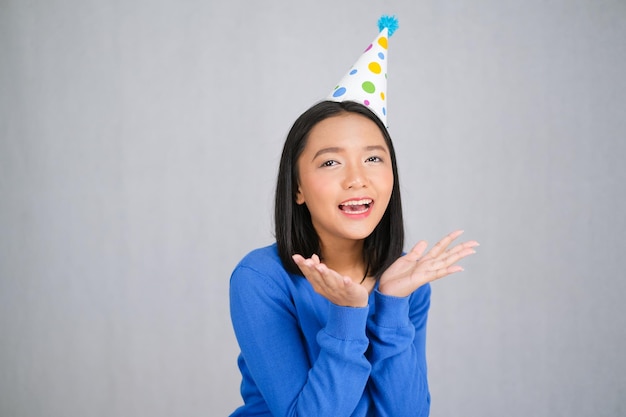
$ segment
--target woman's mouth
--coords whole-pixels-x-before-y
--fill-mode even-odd
[[[373,203],[373,199],[365,198],[367,199],[350,200],[342,203],[337,207],[347,214],[351,214],[353,215],[365,213],[369,210]]]

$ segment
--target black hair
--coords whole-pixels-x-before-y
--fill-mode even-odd
[[[311,216],[306,204],[296,204],[296,196],[299,181],[297,161],[304,149],[311,130],[317,124],[325,119],[345,113],[355,113],[366,117],[376,123],[382,134],[390,152],[394,181],[390,201],[382,218],[374,230],[364,241],[363,255],[367,266],[366,275],[373,275],[377,280],[382,274],[402,253],[404,242],[404,229],[396,157],[390,135],[381,120],[367,107],[359,103],[348,101],[341,102],[323,101],[314,105],[299,116],[288,133],[283,149],[279,166],[275,198],[275,236],[277,243],[278,253],[285,268],[291,273],[302,274],[291,255],[298,254],[308,258],[314,254],[320,254],[320,241],[312,223]]]

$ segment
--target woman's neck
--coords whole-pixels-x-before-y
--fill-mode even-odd
[[[322,259],[322,262],[329,267],[342,275],[346,275],[351,277],[353,281],[360,283],[365,276],[367,267],[363,254],[363,250],[364,240],[344,240],[346,241],[320,242]]]

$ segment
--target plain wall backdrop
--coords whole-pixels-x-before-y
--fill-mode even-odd
[[[381,14],[397,14],[401,27],[390,40],[388,101],[390,130],[397,150],[409,247],[420,238],[433,242],[455,228],[465,228],[467,237],[481,242],[478,254],[462,263],[467,271],[434,283],[428,338],[428,354],[433,416],[626,416],[626,280],[624,269],[626,221],[626,3],[622,0],[516,0],[332,1],[0,0],[0,413],[2,417],[164,416],[225,416],[240,404],[236,341],[229,322],[228,279],[237,261],[252,248],[272,243],[274,182],[283,139],[297,115],[328,94],[377,33],[376,21]]]

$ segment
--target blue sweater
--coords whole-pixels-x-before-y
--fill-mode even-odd
[[[430,285],[422,286],[407,298],[387,296],[377,291],[377,284],[369,299],[369,306],[362,308],[336,306],[315,292],[303,276],[291,274],[285,270],[274,245],[252,251],[234,269],[230,283],[230,303],[232,323],[241,351],[237,362],[242,375],[241,394],[245,403],[230,416],[313,416],[317,417],[380,416],[406,417],[411,416],[428,416],[430,404],[426,370],[425,343],[427,315],[430,301]]]

